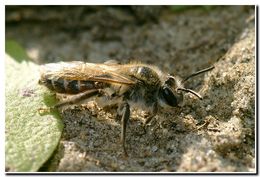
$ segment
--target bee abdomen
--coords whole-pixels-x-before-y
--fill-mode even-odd
[[[92,81],[75,80],[71,80],[71,81],[64,80],[64,84],[66,92],[66,93],[70,93],[74,94],[82,92],[88,90],[95,89],[99,89],[103,87],[98,86],[98,84],[96,82]]]
[[[47,78],[40,80],[40,84],[41,83],[51,90],[52,90],[59,93],[70,94],[76,94],[87,90],[96,89],[101,89],[105,87],[105,85],[106,84],[93,81],[75,80],[68,80],[60,78],[55,80],[54,79],[49,79]]]

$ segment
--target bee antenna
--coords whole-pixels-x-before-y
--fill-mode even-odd
[[[177,90],[179,90],[191,93],[196,96],[201,100],[202,100],[202,96],[196,92],[190,89],[182,88],[177,88]]]
[[[198,71],[190,75],[183,80],[182,79],[182,83],[186,82],[187,80],[202,73],[209,71],[215,68],[213,67],[215,66],[211,66],[211,67]]]

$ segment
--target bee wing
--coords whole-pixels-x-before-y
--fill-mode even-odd
[[[70,80],[85,80],[101,82],[110,83],[115,83],[131,85],[136,83],[136,82],[120,72],[122,65],[116,64],[96,64],[92,63],[74,62],[62,62],[58,63],[55,63],[44,65],[44,71],[45,75],[49,75],[50,76],[54,79],[55,78],[62,78]]]

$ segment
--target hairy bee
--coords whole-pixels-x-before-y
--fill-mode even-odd
[[[122,117],[121,121],[122,125],[121,138],[124,153],[126,154],[125,141],[126,128],[130,115],[130,108],[136,107],[145,110],[150,113],[150,114],[145,123],[146,124],[156,115],[159,107],[175,107],[181,104],[183,100],[183,92],[189,92],[201,99],[203,99],[199,94],[192,90],[184,88],[183,83],[190,78],[199,74],[213,69],[213,67],[208,68],[195,73],[183,80],[178,77],[163,73],[160,69],[154,66],[143,64],[126,64],[122,65],[114,61],[109,61],[102,64],[86,63],[77,61],[75,62],[62,62],[43,65],[41,69],[41,76],[39,83],[58,93],[69,94],[75,95],[73,99],[62,101],[55,106],[58,107],[68,104],[74,104],[84,99],[88,99],[95,96],[96,100],[101,107],[110,106],[114,105],[118,107],[117,113]]]

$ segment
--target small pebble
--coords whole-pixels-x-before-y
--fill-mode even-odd
[[[157,146],[153,146],[151,150],[153,151],[151,152],[155,152],[159,149],[158,148]]]

